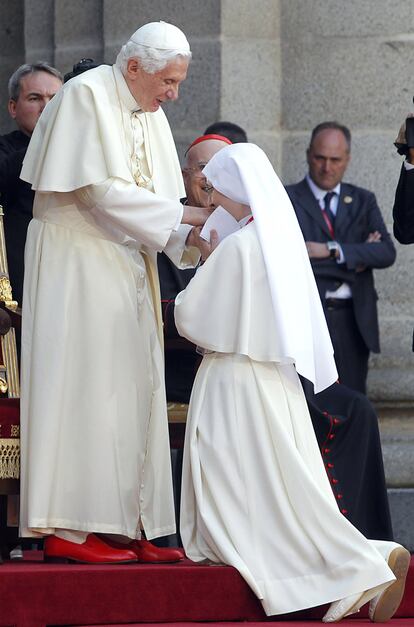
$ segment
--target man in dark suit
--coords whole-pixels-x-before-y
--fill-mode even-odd
[[[395,144],[400,154],[404,154],[407,157],[403,163],[395,195],[395,199],[393,209],[393,231],[397,241],[403,244],[410,244],[414,243],[414,139],[413,126],[408,134],[408,141],[406,135],[406,128],[407,124],[413,124],[413,118],[411,115],[401,127],[397,138]],[[412,349],[414,352],[414,332],[413,330]]]
[[[409,244],[414,243],[414,153],[414,149],[410,149],[413,155],[410,161],[404,162],[400,175],[396,191],[393,212],[393,218],[394,222],[393,227],[394,237],[402,244]],[[413,169],[407,169],[407,164],[413,165]]]
[[[396,140],[394,144],[397,148],[398,152],[406,157],[402,167],[396,191],[393,212],[393,218],[394,222],[393,227],[395,238],[402,244],[407,244],[414,243],[414,124],[413,115],[410,114],[401,127]]]
[[[396,258],[395,248],[387,231],[374,194],[367,190],[341,181],[350,160],[351,135],[349,130],[336,122],[324,122],[313,129],[307,155],[309,172],[301,182],[286,187],[295,209],[306,243],[333,343],[340,382],[365,394],[369,353],[380,351],[377,307],[377,295],[374,285],[373,269],[391,266]]]
[[[32,210],[34,195],[30,185],[19,178],[24,157],[34,128],[45,106],[62,85],[63,77],[58,70],[46,63],[40,62],[35,64],[26,64],[19,67],[9,79],[9,96],[8,109],[17,126],[17,130],[0,137],[0,202],[4,209],[4,225],[10,280],[14,297],[21,307],[23,290],[24,260],[24,250],[28,225],[32,217]]]

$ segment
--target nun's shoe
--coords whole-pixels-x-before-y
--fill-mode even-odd
[[[358,612],[364,601],[365,593],[364,592],[351,595],[343,599],[333,602],[324,616],[322,620],[326,623],[334,623],[338,622],[347,616],[354,613]]]
[[[374,622],[386,622],[395,614],[401,602],[404,593],[406,577],[408,572],[411,557],[409,551],[400,546],[393,549],[390,554],[387,561],[390,568],[396,577],[396,581],[392,582],[383,592],[375,596],[371,601],[369,607],[369,618]]]

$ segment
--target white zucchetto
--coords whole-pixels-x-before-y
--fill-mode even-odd
[[[177,27],[169,23],[160,21],[148,23],[139,28],[129,39],[134,43],[143,46],[154,48],[160,50],[180,50],[184,52],[190,52],[190,48],[189,43],[184,33]]]

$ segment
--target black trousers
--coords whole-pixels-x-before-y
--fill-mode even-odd
[[[339,381],[350,388],[366,394],[366,383],[368,371],[369,350],[364,341],[358,328],[353,309],[353,304],[352,299],[340,300],[342,299],[326,299],[323,305],[329,331],[334,349],[334,355],[339,377]]]

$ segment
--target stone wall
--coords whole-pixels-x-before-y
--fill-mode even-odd
[[[0,2],[0,107],[0,134],[14,129],[13,124],[10,120],[7,110],[7,104],[8,96],[7,87],[8,79],[16,68],[25,61],[24,27],[23,14],[24,0],[17,0],[13,2]]]
[[[400,163],[392,144],[401,120],[410,109],[414,87],[410,79],[410,64],[413,48],[414,4],[405,0],[288,0],[70,0],[0,0],[0,95],[0,133],[14,128],[7,115],[7,78],[20,63],[45,59],[66,72],[82,57],[91,57],[100,62],[112,62],[119,47],[141,23],[161,19],[175,23],[188,34],[194,57],[187,80],[182,87],[180,101],[166,107],[181,157],[185,146],[209,124],[218,119],[227,119],[245,126],[251,140],[264,147],[285,183],[301,179],[306,170],[305,151],[312,126],[326,119],[337,119],[350,127],[353,133],[352,160],[346,179],[375,191],[387,223],[391,228],[391,209]],[[412,280],[414,248],[398,246],[398,260],[392,269],[377,271],[376,278],[379,296],[382,354],[372,358],[369,379],[369,393],[373,399],[412,401],[414,394],[414,369],[409,340],[414,319]]]
[[[295,182],[306,169],[305,154],[311,128],[323,120],[336,119],[349,126],[353,134],[352,160],[345,178],[375,192],[384,217],[390,229],[393,199],[401,162],[393,146],[399,125],[407,112],[411,110],[414,84],[410,77],[410,65],[413,53],[414,5],[403,0],[388,1],[330,0],[281,0],[282,62],[282,172],[285,183]],[[405,247],[396,243],[398,257],[392,268],[375,272],[379,304],[382,353],[372,358],[369,376],[369,394],[373,399],[408,400],[414,399],[414,366],[411,348],[411,335],[414,322],[413,273],[414,247]]]

